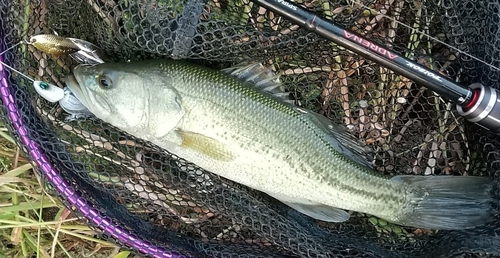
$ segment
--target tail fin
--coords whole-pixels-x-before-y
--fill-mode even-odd
[[[493,182],[489,178],[468,176],[396,176],[391,180],[399,181],[407,186],[410,199],[403,216],[394,223],[420,228],[450,230],[456,230],[472,228],[486,223],[494,216],[495,212],[493,206]]]

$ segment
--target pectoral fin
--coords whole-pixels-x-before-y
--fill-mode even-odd
[[[328,222],[342,222],[347,221],[350,217],[349,213],[341,209],[329,206],[314,202],[301,199],[302,200],[295,200],[289,197],[284,196],[280,194],[271,194],[267,193],[271,196],[277,199],[297,211],[315,219]]]
[[[223,161],[229,161],[234,160],[235,156],[229,149],[226,145],[214,139],[201,134],[182,130],[177,130],[178,135],[182,138],[181,147],[188,148],[216,160]]]

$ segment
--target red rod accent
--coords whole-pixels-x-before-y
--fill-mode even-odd
[[[480,90],[478,89],[474,89],[472,92],[472,96],[469,102],[464,105],[463,107],[464,111],[466,111],[468,110],[477,103],[478,100],[480,95]]]

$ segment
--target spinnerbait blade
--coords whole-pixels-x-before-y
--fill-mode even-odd
[[[101,49],[95,45],[87,41],[79,39],[73,38],[67,38],[70,40],[81,49],[74,53],[69,54],[73,59],[79,63],[87,64],[91,65],[103,63],[106,61],[107,57]]]
[[[39,34],[31,37],[27,43],[32,45],[39,50],[45,53],[52,54],[57,56],[62,55],[68,55],[79,63],[94,65],[95,64],[104,63],[107,57],[99,47],[85,40],[74,38],[67,38],[51,34]]]
[[[75,53],[80,51],[80,47],[67,38],[56,35],[50,34],[42,34],[36,35],[31,37],[28,43],[32,45],[39,50],[45,53],[56,55],[56,56],[61,55],[66,55]]]

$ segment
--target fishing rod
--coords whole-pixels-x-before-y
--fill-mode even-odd
[[[459,114],[463,116],[468,120],[477,124],[482,127],[495,133],[500,133],[500,92],[491,87],[487,87],[479,83],[472,84],[468,87],[463,86],[428,68],[391,51],[381,46],[376,44],[356,33],[346,30],[336,23],[318,16],[314,13],[286,0],[251,0],[259,5],[290,20],[306,30],[320,35],[362,56],[394,71],[430,89],[451,101],[455,104]]]

